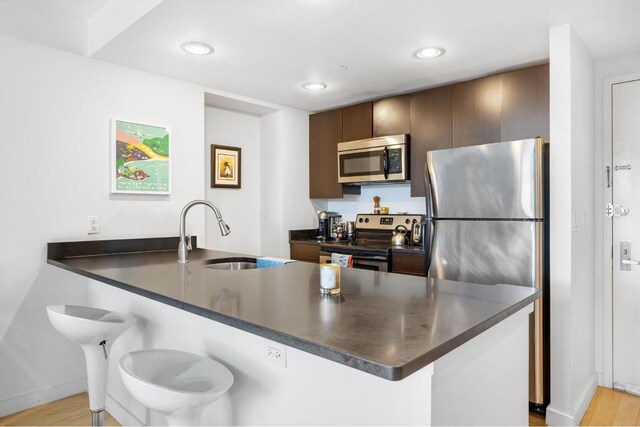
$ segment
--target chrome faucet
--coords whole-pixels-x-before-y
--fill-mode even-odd
[[[195,200],[188,203],[183,209],[180,215],[180,239],[178,249],[178,263],[188,263],[188,252],[190,249],[190,238],[188,245],[186,234],[186,216],[191,207],[200,204],[206,205],[212,209],[217,219],[220,230],[222,236],[226,236],[230,233],[230,229],[224,221],[219,210],[210,202],[206,200]]]

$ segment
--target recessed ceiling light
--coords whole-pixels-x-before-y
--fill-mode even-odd
[[[301,87],[307,90],[316,91],[325,89],[327,86],[326,84],[319,82],[308,82],[303,84],[302,83]]]
[[[426,47],[428,48],[423,48],[416,52],[415,56],[420,59],[429,59],[438,57],[444,54],[445,50],[439,47]]]
[[[191,41],[191,42],[182,43],[181,47],[185,52],[196,55],[206,55],[210,54],[214,52],[214,48],[207,44],[200,42],[195,42]]]
[[[348,67],[344,65],[340,65],[335,68],[339,71],[347,71],[348,69]]]

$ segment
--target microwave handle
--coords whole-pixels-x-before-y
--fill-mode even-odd
[[[384,176],[385,180],[388,179],[389,169],[389,155],[388,148],[384,146],[383,157],[383,168]]]

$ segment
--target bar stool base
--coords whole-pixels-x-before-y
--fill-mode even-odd
[[[101,409],[96,411],[91,410],[92,424],[93,427],[103,427],[104,425],[104,408]]]

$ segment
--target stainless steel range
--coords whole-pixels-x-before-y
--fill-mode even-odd
[[[355,222],[356,238],[351,240],[338,240],[322,243],[320,247],[320,263],[331,263],[331,253],[353,255],[353,268],[365,269],[385,272],[390,270],[390,250],[392,246],[392,238],[394,233],[406,232],[407,245],[423,245],[423,238],[415,242],[413,228],[416,223],[416,230],[425,220],[425,215],[401,214],[378,215],[374,214],[358,214]]]

